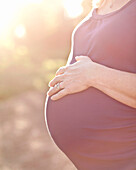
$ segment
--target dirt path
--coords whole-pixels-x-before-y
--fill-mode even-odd
[[[57,147],[50,138],[45,125],[44,118],[44,110],[45,94],[35,91],[30,91],[20,95],[16,96],[5,101],[0,101],[0,170],[77,170],[74,166],[64,154]]]

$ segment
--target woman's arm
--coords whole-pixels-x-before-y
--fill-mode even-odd
[[[136,73],[131,73],[114,69],[111,68],[97,63],[92,61],[88,56],[77,56],[74,58],[78,61],[74,63],[61,68],[56,72],[56,75],[54,79],[49,82],[49,86],[52,87],[47,93],[49,95],[53,95],[51,99],[55,100],[59,99],[68,94],[70,94],[85,90],[89,87],[94,87],[102,91],[113,98],[131,107],[136,108]],[[62,89],[63,90],[58,90],[54,85],[61,81],[60,85]]]
[[[136,108],[136,74],[118,70],[110,68],[100,64],[96,63],[95,62],[93,81],[93,87],[94,87],[102,91],[113,98],[125,104],[134,108]],[[90,83],[92,86],[92,76],[90,79]]]

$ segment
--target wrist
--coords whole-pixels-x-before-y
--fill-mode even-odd
[[[100,85],[102,85],[102,74],[104,70],[104,67],[106,67],[98,63],[94,62],[93,62],[92,66],[90,68],[90,77],[89,75],[90,79],[89,83],[90,87],[95,87],[95,88],[99,86]]]

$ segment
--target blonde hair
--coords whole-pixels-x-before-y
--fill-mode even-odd
[[[101,6],[102,6],[102,4],[106,1],[104,0],[92,0],[92,7],[97,8]]]

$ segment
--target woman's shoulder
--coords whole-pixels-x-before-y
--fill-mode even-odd
[[[93,7],[90,12],[86,17],[85,15],[85,18],[79,22],[73,30],[72,35],[73,38],[75,35],[76,32],[77,34],[77,31],[83,27],[90,19],[91,21],[91,17],[93,12]]]

